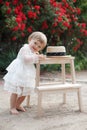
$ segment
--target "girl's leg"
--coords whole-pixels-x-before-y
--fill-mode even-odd
[[[16,104],[16,108],[17,110],[25,112],[27,110],[25,108],[21,106],[21,105],[24,100],[26,96],[20,96],[22,97],[18,97]]]
[[[10,110],[11,114],[18,114],[19,113],[16,109],[17,96],[18,98],[17,94],[13,93],[12,92],[10,99]]]

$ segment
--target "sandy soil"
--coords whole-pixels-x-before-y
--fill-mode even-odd
[[[77,97],[76,93],[67,93],[67,104],[62,104],[62,94],[59,94],[56,92],[48,94],[49,93],[44,94],[43,104],[43,108],[44,114],[42,117],[38,118],[37,115],[37,95],[35,94],[31,96],[31,102],[30,100],[31,108],[27,108],[27,112],[20,112],[19,115],[11,115],[9,112],[9,93],[5,92],[3,89],[3,82],[0,82],[0,130],[87,130],[87,85],[86,83],[82,83],[82,98],[83,108],[83,112],[80,112],[78,109],[78,104]],[[23,104],[26,108],[26,99],[25,102]]]

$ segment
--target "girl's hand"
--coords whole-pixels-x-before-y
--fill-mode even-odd
[[[40,54],[38,55],[40,60],[42,60],[46,58],[46,55]]]
[[[36,52],[37,55],[39,55],[39,52]]]

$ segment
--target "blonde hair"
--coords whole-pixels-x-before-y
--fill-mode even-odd
[[[45,34],[41,32],[37,31],[35,32],[33,32],[33,33],[29,35],[28,40],[29,43],[29,40],[34,39],[36,39],[45,45],[43,46],[45,47],[47,43],[47,38]]]

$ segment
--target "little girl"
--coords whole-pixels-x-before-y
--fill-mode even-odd
[[[45,35],[41,32],[33,32],[28,38],[28,44],[26,44],[20,49],[16,59],[12,60],[14,61],[5,69],[8,71],[6,75],[4,77],[5,84],[4,85],[4,90],[8,90],[6,91],[11,92],[10,103],[10,113],[13,114],[18,114],[20,110],[21,111],[25,112],[26,111],[24,107],[22,106],[21,105],[24,100],[26,96],[31,94],[32,90],[34,90],[35,86],[35,80],[36,72],[34,64],[38,62],[39,60],[44,58],[45,56],[42,54],[37,53],[42,50],[43,50],[47,43],[47,39]]]

